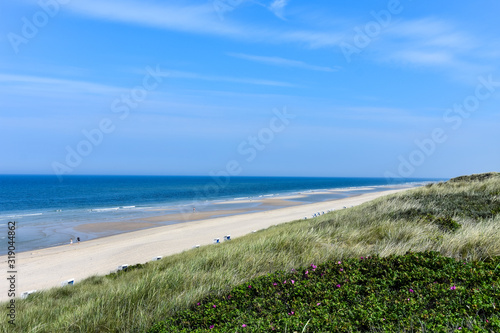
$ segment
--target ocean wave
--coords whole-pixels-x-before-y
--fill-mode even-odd
[[[136,208],[136,206],[124,206],[120,207],[120,209],[129,209]]]
[[[94,209],[90,209],[91,212],[102,212],[111,211],[115,211],[120,209],[120,207],[114,207],[110,208],[104,208]]]
[[[19,218],[33,216],[39,216],[44,214],[42,213],[31,213],[27,214],[12,215],[8,216],[0,216],[0,219]]]

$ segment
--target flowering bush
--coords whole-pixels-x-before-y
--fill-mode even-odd
[[[320,265],[313,265],[290,272],[279,272],[254,279],[231,290],[228,295],[212,296],[200,301],[201,306],[195,306],[155,325],[149,332],[254,332],[283,331],[326,332],[374,331],[419,331],[423,330],[435,332],[500,332],[500,258],[476,262],[458,262],[434,252],[420,253],[409,253],[403,256],[379,257],[367,257],[328,262]],[[338,271],[340,263],[343,271]]]

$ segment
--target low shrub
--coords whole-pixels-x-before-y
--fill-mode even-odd
[[[330,261],[317,266],[313,264],[309,266],[287,272],[281,271],[251,280],[234,288],[224,296],[210,296],[192,305],[190,309],[182,311],[151,328],[148,333],[173,332],[296,332],[361,332],[374,331],[395,332],[412,331],[447,332],[500,332],[500,257],[483,261],[465,262],[442,256],[436,252],[424,252],[381,258],[377,256],[339,261]]]

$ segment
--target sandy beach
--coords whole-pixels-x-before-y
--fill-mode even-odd
[[[154,256],[166,256],[188,250],[197,245],[205,245],[212,244],[214,237],[222,240],[224,235],[230,234],[233,239],[240,236],[275,225],[288,222],[306,217],[310,218],[313,213],[335,209],[340,209],[361,204],[379,197],[406,190],[407,188],[368,193],[343,199],[316,203],[290,206],[285,202],[280,202],[282,208],[253,213],[246,213],[239,211],[233,211],[236,215],[212,218],[208,215],[199,215],[198,219],[187,222],[129,232],[107,237],[100,238],[76,244],[59,246],[33,251],[16,253],[17,282],[17,295],[29,290],[40,290],[60,286],[62,281],[74,278],[76,283],[92,275],[104,275],[116,270],[119,265],[125,264],[129,265],[151,261]],[[1,283],[0,301],[7,301],[7,283]],[[7,268],[7,256],[3,255],[0,259],[3,266]],[[106,225],[92,225],[98,227],[106,228]],[[120,230],[121,226],[111,226]],[[93,227],[90,224],[81,228]]]

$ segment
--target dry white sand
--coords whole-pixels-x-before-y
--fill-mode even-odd
[[[394,190],[370,193],[338,200],[283,208],[261,212],[222,217],[176,224],[130,232],[92,240],[76,244],[60,246],[16,254],[17,284],[16,295],[20,296],[25,291],[46,289],[60,285],[62,281],[74,278],[76,283],[92,275],[104,275],[116,270],[119,265],[143,263],[151,260],[156,256],[166,256],[187,250],[196,245],[203,245],[212,244],[214,237],[223,240],[223,236],[230,234],[232,239],[270,226],[308,217],[317,212],[358,205],[382,196],[405,190],[405,188]],[[8,282],[5,278],[0,287],[0,301],[8,300],[7,294]],[[0,261],[3,267],[7,268],[7,256],[0,256]]]

